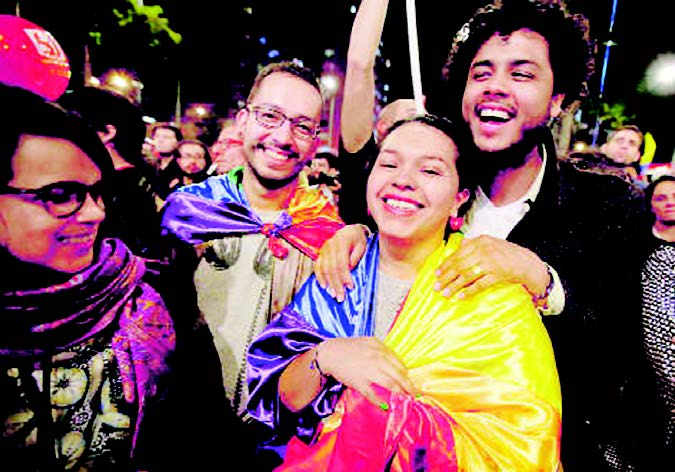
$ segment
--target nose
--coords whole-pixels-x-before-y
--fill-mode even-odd
[[[88,193],[84,202],[77,215],[78,222],[89,223],[99,223],[103,221],[106,214],[104,205],[102,199],[94,199],[91,194]]]
[[[412,172],[402,168],[393,176],[393,180],[392,184],[398,189],[413,190],[416,186],[415,180]]]
[[[283,138],[284,142],[288,142],[294,139],[291,120],[285,119],[277,128],[273,130],[276,137]]]
[[[508,76],[506,73],[496,72],[484,81],[485,87],[484,94],[492,96],[504,96],[508,95]]]

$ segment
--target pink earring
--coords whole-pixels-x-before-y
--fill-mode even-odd
[[[456,231],[460,230],[463,225],[463,218],[461,217],[452,216],[449,220],[449,224],[452,231]]]

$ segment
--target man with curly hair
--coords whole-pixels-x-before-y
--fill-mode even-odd
[[[639,251],[630,249],[639,247],[642,212],[639,195],[635,195],[626,182],[614,176],[582,172],[558,160],[548,124],[566,112],[572,112],[587,92],[587,82],[593,69],[594,48],[589,37],[588,22],[583,16],[571,14],[561,1],[500,0],[479,10],[456,36],[444,70],[451,115],[468,124],[477,150],[467,171],[475,180],[475,199],[466,216],[467,246],[441,267],[440,285],[451,294],[466,283],[466,268],[475,267],[476,290],[484,283],[515,276],[524,283],[539,303],[560,302],[550,296],[564,287],[562,316],[544,318],[556,350],[563,394],[562,462],[566,470],[627,470],[635,440],[628,438],[621,411],[626,391],[634,387],[625,369],[639,353]],[[620,255],[622,271],[609,270]]]

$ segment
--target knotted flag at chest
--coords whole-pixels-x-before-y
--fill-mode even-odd
[[[261,233],[268,237],[268,247],[275,257],[283,259],[288,255],[288,248],[280,240],[285,240],[312,259],[316,259],[320,248],[334,233],[344,225],[331,201],[317,189],[299,185],[291,196],[288,205],[273,223],[265,223],[251,207],[240,183],[244,168],[237,168],[225,175],[211,177],[203,182],[182,187],[170,194],[162,211],[162,229],[191,244],[196,245],[227,236]]]

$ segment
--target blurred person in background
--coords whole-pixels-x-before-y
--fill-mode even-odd
[[[158,188],[154,169],[143,159],[142,150],[146,130],[140,108],[124,97],[113,92],[93,87],[83,87],[61,97],[60,102],[64,107],[79,114],[92,126],[107,149],[116,171],[111,180],[111,199],[106,210],[107,216],[102,229],[104,234],[121,238],[134,254],[150,258],[162,259],[159,222],[160,221],[155,202]]]
[[[153,145],[153,152],[157,170],[161,172],[177,155],[177,148],[178,144],[183,138],[183,134],[179,128],[168,123],[156,123],[152,128],[150,137]]]
[[[236,167],[242,166],[246,163],[241,147],[243,143],[241,137],[234,120],[228,120],[223,123],[217,139],[211,147],[210,150],[213,161],[213,163],[209,168],[207,173],[210,175],[217,174],[224,174]]]
[[[208,147],[201,141],[194,139],[184,139],[177,145],[177,157],[160,173],[159,182],[159,195],[162,200],[165,200],[171,192],[180,187],[194,183],[201,182],[208,177],[207,170],[211,166],[212,162]]]
[[[669,175],[664,175],[651,182],[645,190],[645,202],[654,219],[651,230],[657,244],[664,242],[675,242],[675,176]]]

